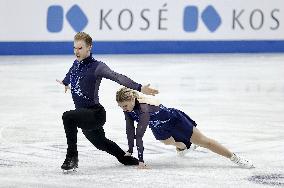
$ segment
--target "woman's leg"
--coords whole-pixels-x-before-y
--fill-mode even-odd
[[[187,148],[185,144],[182,142],[176,142],[172,136],[171,137],[165,140],[158,140],[160,141],[166,145],[171,145],[175,146],[179,149],[183,150]]]
[[[216,141],[212,139],[207,137],[200,132],[196,127],[193,127],[193,133],[190,139],[190,142],[200,146],[208,149],[215,153],[216,153],[225,157],[230,158],[232,157],[233,153]]]
[[[233,153],[223,146],[216,141],[203,135],[197,128],[193,127],[193,133],[190,139],[190,143],[191,142],[198,145],[202,147],[204,147],[218,154],[228,158],[234,163],[238,165],[243,168],[254,168],[254,165],[249,161],[241,157],[240,157]]]

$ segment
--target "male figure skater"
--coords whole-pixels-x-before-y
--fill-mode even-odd
[[[144,86],[135,82],[129,78],[110,69],[105,63],[98,61],[92,57],[91,51],[92,47],[92,38],[87,33],[79,32],[74,36],[74,52],[76,59],[65,77],[62,81],[58,80],[56,81],[65,86],[65,92],[70,89],[75,106],[75,110],[72,110],[64,112],[62,117],[68,146],[67,151],[66,158],[61,167],[64,170],[69,170],[78,168],[77,131],[78,133],[77,127],[81,128],[83,133],[90,142],[98,149],[106,152],[116,157],[119,162],[125,165],[138,165],[138,160],[131,156],[125,156],[125,152],[114,142],[106,138],[103,126],[106,120],[106,113],[104,107],[99,102],[99,98],[98,94],[99,88],[102,78],[109,79],[129,88],[136,90],[149,95],[154,95],[158,93],[158,91],[152,88],[151,89],[149,84]]]

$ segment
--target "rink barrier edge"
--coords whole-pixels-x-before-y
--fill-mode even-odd
[[[241,41],[97,41],[93,43],[93,52],[96,54],[168,54],[191,53],[284,53],[284,40],[243,40]],[[60,42],[0,42],[0,55],[66,55],[73,54],[73,41],[64,41]]]

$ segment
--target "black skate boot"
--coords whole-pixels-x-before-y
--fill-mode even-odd
[[[76,168],[78,168],[78,156],[69,156],[67,155],[65,160],[61,167],[61,168],[64,172],[74,170],[72,171],[76,171]]]
[[[138,159],[134,158],[136,157],[128,156],[124,156],[120,158],[119,157],[118,161],[123,164],[127,166],[136,165],[140,164],[139,163]]]

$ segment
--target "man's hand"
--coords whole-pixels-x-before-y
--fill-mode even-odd
[[[63,84],[63,82],[57,79],[55,80],[60,84],[65,86],[65,92],[66,93],[69,88],[70,90],[70,87],[68,86],[66,86]]]
[[[149,95],[153,95],[154,96],[159,93],[159,91],[153,88],[150,88],[150,84],[148,84],[146,85],[141,87],[141,92],[144,94]]]

